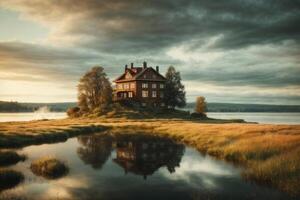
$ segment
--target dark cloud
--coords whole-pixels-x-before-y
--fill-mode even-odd
[[[81,1],[67,0],[11,0],[0,2],[0,6],[20,12],[22,16],[41,23],[50,29],[50,34],[45,44],[32,44],[21,42],[0,42],[0,61],[1,71],[11,72],[9,67],[14,66],[14,72],[22,74],[10,75],[12,77],[26,80],[29,73],[40,75],[32,78],[37,81],[42,79],[62,81],[68,80],[75,81],[90,67],[97,64],[104,66],[111,79],[117,77],[123,69],[123,65],[133,62],[139,65],[145,60],[151,65],[160,65],[163,73],[169,65],[173,65],[182,73],[184,81],[190,81],[231,87],[236,86],[266,87],[271,89],[293,87],[295,93],[299,92],[300,79],[298,75],[300,71],[300,0],[255,0],[251,1],[243,0],[229,0],[223,1],[201,0],[90,0]],[[288,101],[297,97],[286,93]]]
[[[28,15],[44,22],[50,23],[54,22],[57,24],[64,22],[64,26],[58,33],[80,38],[76,43],[88,48],[92,48],[103,51],[125,54],[134,53],[146,53],[161,52],[163,49],[193,38],[208,38],[214,35],[223,35],[223,38],[214,46],[220,48],[242,48],[250,45],[271,43],[278,42],[289,39],[299,42],[300,32],[300,1],[290,0],[283,1],[277,0],[264,1],[262,0],[251,1],[233,0],[219,1],[199,0],[169,0],[159,1],[133,0],[129,1],[119,0],[98,0],[76,1],[71,0],[55,1],[16,0],[9,3],[2,3],[7,6],[20,9]]]

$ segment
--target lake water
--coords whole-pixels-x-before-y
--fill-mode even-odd
[[[229,113],[215,112],[212,112],[208,113],[208,117],[223,119],[243,119],[249,122],[254,122],[272,124],[300,124],[300,113],[248,113],[250,112],[242,113]],[[66,113],[58,112],[48,112],[46,113],[0,113],[0,122],[15,121],[26,121],[42,119],[58,119],[65,118],[67,117]]]
[[[28,156],[27,160],[10,167],[23,173],[25,177],[24,182],[13,188],[0,192],[0,198],[12,198],[20,196],[29,199],[130,199],[178,199],[182,200],[195,199],[270,199],[274,200],[281,199],[293,199],[289,196],[277,190],[245,181],[241,176],[241,169],[220,160],[216,160],[209,156],[202,155],[198,151],[168,139],[139,135],[132,135],[112,136],[108,134],[99,133],[70,139],[63,143],[30,146],[16,151]],[[49,180],[33,174],[30,169],[30,164],[32,160],[48,155],[52,155],[64,161],[70,168],[69,174],[59,179]]]
[[[17,121],[28,121],[32,120],[51,119],[60,119],[65,118],[67,117],[66,113],[62,112],[47,112],[43,113],[39,112],[28,112],[26,113],[0,113],[0,122]]]
[[[269,124],[300,124],[300,113],[276,113],[256,112],[252,113],[248,112],[239,112],[241,113],[233,112],[226,113],[224,112],[210,112],[206,114],[209,116],[207,117],[222,119],[243,119],[248,122],[255,122]]]

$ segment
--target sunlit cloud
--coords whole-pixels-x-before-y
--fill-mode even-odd
[[[16,0],[0,1],[1,28],[11,24],[12,30],[16,30],[9,39],[6,29],[5,35],[0,35],[0,76],[2,81],[28,81],[32,82],[30,91],[34,90],[35,82],[48,82],[51,88],[58,87],[52,83],[60,84],[67,83],[69,89],[65,89],[65,99],[60,89],[51,89],[49,95],[45,95],[44,98],[61,96],[59,101],[76,100],[76,87],[70,88],[75,85],[81,75],[91,67],[95,65],[102,65],[112,80],[121,73],[124,65],[133,62],[139,66],[145,59],[151,66],[159,65],[163,74],[169,65],[174,65],[181,73],[187,89],[188,101],[193,101],[196,95],[208,95],[209,101],[247,102],[247,95],[251,96],[248,102],[259,103],[272,99],[272,103],[281,104],[299,104],[300,100],[298,95],[300,82],[299,75],[300,71],[299,14],[299,8],[291,1],[253,1],[249,2],[239,1],[214,2],[205,0],[175,1],[168,0],[151,2],[142,0],[125,1],[121,0],[110,1],[106,0],[100,1],[93,0],[81,1],[66,0],[62,1]],[[15,84],[10,85],[6,82],[6,86],[15,94],[5,92],[0,93],[0,99],[6,99],[9,94],[13,100],[18,94]],[[31,37],[15,37],[24,33],[31,35]],[[26,102],[33,93],[27,92]],[[0,91],[8,89],[1,86]],[[229,94],[223,91],[235,91]],[[18,100],[25,101],[21,96]],[[38,98],[32,98],[35,102]]]

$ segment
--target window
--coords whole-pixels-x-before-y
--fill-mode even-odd
[[[142,106],[145,107],[146,107],[147,104],[146,103],[142,103]]]
[[[125,84],[124,85],[124,89],[129,89],[129,84],[127,83]]]
[[[128,95],[129,98],[132,98],[133,96],[133,92],[129,92]]]
[[[166,105],[163,103],[161,103],[161,107],[164,107]]]
[[[144,98],[148,97],[148,91],[144,90],[142,92],[142,97]]]
[[[133,89],[135,88],[135,83],[130,83],[130,88]]]
[[[123,84],[118,84],[117,88],[119,89],[123,89]]]
[[[127,98],[127,93],[124,93],[124,98]]]
[[[160,89],[164,89],[164,84],[160,84]]]
[[[156,89],[156,84],[154,84],[156,83],[152,84],[152,88],[155,89]]]
[[[154,73],[152,76],[153,79],[156,79],[156,75]]]
[[[164,93],[162,92],[160,92],[160,98],[164,98]]]
[[[156,91],[152,91],[152,96],[153,98],[157,97],[157,95]]]
[[[148,88],[148,83],[143,83],[142,86],[142,88]]]
[[[144,73],[143,78],[147,78],[147,75],[145,74]]]

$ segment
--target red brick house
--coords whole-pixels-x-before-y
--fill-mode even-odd
[[[125,64],[125,69],[123,74],[114,80],[115,85],[113,93],[113,101],[130,101],[138,103],[144,106],[148,106],[161,107],[165,106],[163,102],[165,83],[166,80],[164,76],[159,73],[159,68],[157,65],[155,69],[151,67],[147,67],[147,63],[145,61],[142,67],[134,67],[132,62],[130,68]]]

